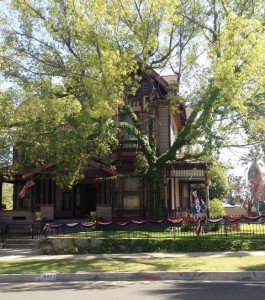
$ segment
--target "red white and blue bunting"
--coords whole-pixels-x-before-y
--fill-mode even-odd
[[[44,230],[54,229],[58,229],[64,226],[71,228],[82,225],[81,226],[86,228],[93,227],[98,224],[98,225],[105,226],[116,225],[122,227],[128,226],[129,224],[142,225],[148,223],[154,223],[159,224],[165,222],[171,223],[172,224],[179,225],[183,223],[192,224],[197,223],[197,228],[196,232],[198,236],[203,231],[203,227],[206,223],[217,224],[221,222],[232,223],[236,223],[240,221],[249,221],[254,222],[258,221],[263,217],[265,220],[265,215],[253,217],[245,216],[229,216],[218,218],[185,218],[175,219],[167,218],[156,220],[141,220],[119,221],[115,221],[101,222],[97,221],[91,222],[69,222],[57,224],[58,223],[47,223]]]

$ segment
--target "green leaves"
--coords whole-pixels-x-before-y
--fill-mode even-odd
[[[117,0],[109,1],[93,0],[89,1],[73,0],[64,1],[18,0],[2,1],[3,13],[0,19],[0,68],[1,76],[14,85],[15,89],[3,92],[0,101],[1,108],[2,141],[10,143],[24,153],[23,168],[32,164],[41,164],[50,159],[58,164],[58,168],[68,168],[71,173],[78,174],[89,157],[98,158],[110,152],[113,145],[117,144],[118,129],[111,121],[127,96],[135,93],[140,80],[140,71],[148,75],[151,67],[165,67],[176,74],[175,90],[176,94],[172,102],[176,109],[180,103],[191,106],[192,110],[179,134],[168,151],[158,156],[153,133],[149,132],[152,141],[142,134],[135,118],[132,125],[120,124],[119,128],[129,132],[137,137],[145,157],[149,164],[161,164],[176,157],[177,150],[188,144],[200,142],[206,151],[219,147],[228,140],[229,133],[233,133],[243,126],[250,131],[259,132],[259,137],[263,137],[264,91],[265,82],[264,69],[264,24],[261,11],[256,8],[261,7],[262,1],[255,0],[250,3],[243,1],[189,1]],[[71,160],[68,167],[65,161]],[[150,118],[148,122],[155,121]]]
[[[220,37],[220,42],[216,45],[219,49],[221,55],[214,60],[212,68],[214,71],[214,83],[221,91],[222,98],[230,102],[229,104],[235,109],[247,114],[247,108],[245,102],[251,94],[264,84],[264,71],[265,65],[264,48],[265,44],[264,35],[264,29],[260,21],[237,16],[234,13],[226,17],[224,27],[221,32]]]

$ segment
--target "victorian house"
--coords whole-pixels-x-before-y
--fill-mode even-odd
[[[148,217],[147,206],[146,184],[143,178],[138,177],[109,180],[112,176],[119,174],[129,174],[135,170],[135,160],[139,153],[137,140],[129,134],[123,133],[120,137],[120,144],[112,153],[112,158],[115,166],[115,170],[99,161],[89,160],[85,169],[84,179],[74,186],[71,190],[58,188],[55,181],[52,177],[54,167],[51,163],[46,165],[41,169],[36,169],[26,174],[18,174],[11,179],[2,178],[0,188],[5,181],[14,184],[13,211],[0,210],[0,221],[23,219],[32,219],[32,211],[40,211],[40,219],[47,220],[72,219],[84,219],[94,214],[106,220],[144,219]],[[190,209],[192,200],[191,193],[192,189],[203,189],[207,205],[209,200],[208,195],[207,170],[209,166],[205,161],[191,161],[179,162],[165,163],[161,176],[161,204],[164,209],[164,216],[175,218],[182,212]],[[157,149],[160,154],[170,148],[190,113],[191,109],[183,105],[178,112],[171,111],[167,97],[173,76],[161,76],[153,70],[151,74],[152,86],[157,96],[155,109],[152,113],[155,117],[154,135],[157,145]],[[140,88],[136,94],[128,98],[128,103],[136,114],[141,124],[143,133],[148,135],[147,121],[150,116],[150,91],[147,78],[143,77]],[[29,179],[33,181],[34,185],[27,189],[24,197],[20,198],[19,194]],[[130,122],[127,115],[121,113],[117,116],[121,121]],[[179,150],[179,157],[186,151],[193,151],[186,146]]]

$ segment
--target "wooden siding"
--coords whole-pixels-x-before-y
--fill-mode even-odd
[[[164,107],[166,108],[159,107],[161,108],[158,111],[158,147],[159,153],[163,153],[165,151],[169,149],[169,117],[168,108]]]
[[[30,221],[34,220],[34,215],[31,210],[1,210],[0,213],[0,222],[7,223],[11,221],[17,220],[23,220]]]
[[[180,128],[179,125],[178,120],[179,122],[179,117],[178,117],[172,113],[171,112],[170,119],[170,129],[169,127],[170,133],[170,146],[172,146],[178,134],[179,128]]]
[[[111,220],[112,218],[112,205],[105,205],[101,204],[100,206],[99,203],[96,207],[96,210],[97,216],[101,217],[105,220]]]

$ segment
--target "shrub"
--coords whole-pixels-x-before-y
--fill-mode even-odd
[[[210,201],[209,203],[210,217],[221,217],[226,215],[226,213],[222,203],[220,199],[215,198],[211,200]]]
[[[77,246],[73,244],[70,245],[70,246],[62,250],[62,254],[79,254],[79,250]]]
[[[107,254],[116,253],[128,253],[151,252],[175,253],[180,252],[203,252],[226,251],[237,251],[260,250],[265,250],[265,241],[256,241],[254,242],[246,240],[237,240],[209,239],[201,236],[195,239],[162,240],[150,239],[122,239],[118,240],[112,239],[105,239],[101,245],[92,247],[80,248],[77,247],[74,241],[70,246],[62,250],[52,249],[53,253],[62,254],[99,254],[103,253]]]
[[[205,232],[218,232],[221,227],[221,223],[216,223],[214,224],[208,223],[203,227],[205,228]]]
[[[190,232],[194,231],[194,226],[190,225],[192,224],[186,223],[182,225],[180,231],[183,232]]]
[[[50,246],[51,245],[52,247],[53,244],[51,240],[46,237],[41,239],[40,238],[39,244],[40,246],[44,246],[49,245]]]

